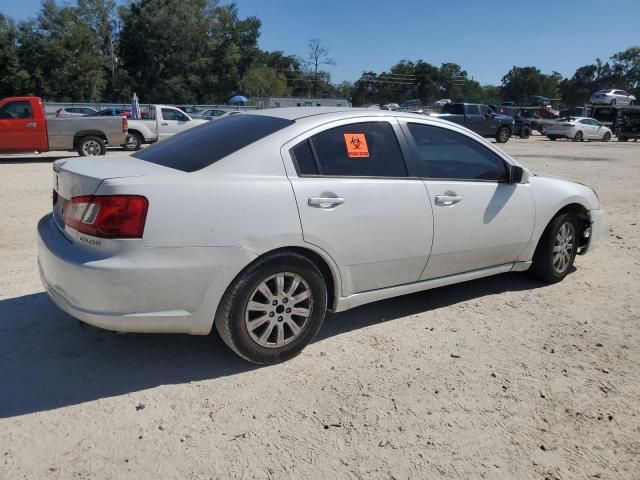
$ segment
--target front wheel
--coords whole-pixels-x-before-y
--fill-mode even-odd
[[[511,134],[510,130],[506,127],[501,127],[496,134],[496,142],[499,143],[504,143],[508,142],[509,139]]]
[[[535,251],[530,273],[539,279],[547,283],[556,283],[562,280],[569,272],[574,262],[577,251],[577,246],[579,227],[578,220],[575,215],[567,213],[556,216],[547,227]]]
[[[607,142],[611,140],[611,134],[610,132],[606,132],[604,135],[602,140],[605,142]]]
[[[547,134],[547,138],[552,141],[556,141],[557,139],[557,137],[556,136],[548,135]]]
[[[122,146],[128,151],[135,151],[139,150],[142,146],[143,140],[140,134],[133,132],[135,133],[129,133],[126,138],[126,143]]]
[[[76,148],[77,151],[80,156],[97,156],[106,154],[106,146],[103,140],[98,137],[92,136],[81,138],[78,142]]]
[[[520,138],[524,139],[528,139],[530,137],[531,133],[531,128],[528,126],[523,126],[521,130]]]
[[[242,358],[256,364],[273,364],[288,360],[301,352],[313,339],[323,323],[327,306],[327,290],[322,274],[314,263],[298,253],[285,251],[267,255],[245,269],[234,281],[225,293],[215,318],[216,329],[227,346]]]

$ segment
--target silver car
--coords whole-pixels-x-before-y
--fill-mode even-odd
[[[205,335],[215,328],[228,346],[241,357],[256,363],[276,363],[297,355],[317,334],[328,310],[338,312],[383,299],[498,274],[528,270],[543,282],[556,283],[571,272],[575,258],[593,248],[606,231],[598,198],[589,186],[531,173],[497,147],[464,127],[436,118],[402,112],[318,108],[282,108],[234,115],[187,130],[129,156],[100,159],[65,159],[53,163],[54,210],[39,222],[39,269],[44,286],[55,303],[76,318],[102,328],[134,332],[175,332]]]
[[[620,105],[633,105],[636,100],[635,96],[631,95],[625,91],[616,89],[603,89],[591,95],[588,103],[595,104]]]
[[[55,113],[56,117],[84,116],[89,115],[94,115],[99,111],[95,109],[90,107],[66,107],[58,109]]]

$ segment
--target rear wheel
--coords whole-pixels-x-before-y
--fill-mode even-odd
[[[295,252],[280,252],[267,255],[245,269],[234,281],[225,294],[216,315],[215,326],[225,344],[242,358],[257,364],[273,364],[287,360],[297,355],[313,340],[324,320],[327,304],[327,289],[321,273],[315,264],[305,257]]]
[[[555,217],[547,227],[536,249],[530,271],[535,277],[547,283],[556,283],[562,280],[569,272],[574,262],[577,251],[577,244],[579,228],[578,220],[575,215],[565,213]]]
[[[530,137],[531,133],[531,128],[528,126],[523,126],[521,130],[520,138],[527,139]]]
[[[604,135],[602,140],[605,142],[607,142],[611,140],[611,134],[610,132],[606,132]]]
[[[628,138],[623,136],[618,136],[618,141],[623,142],[627,142],[628,140]]]
[[[93,136],[89,136],[83,138],[78,141],[76,148],[77,151],[80,156],[91,156],[106,155],[106,146],[103,140],[98,137]]]
[[[580,142],[584,140],[584,136],[582,132],[581,131],[577,131],[573,139],[574,142]]]
[[[506,127],[502,127],[497,131],[496,135],[496,139],[497,143],[504,143],[508,142],[509,139],[511,134],[510,130]]]
[[[547,135],[547,138],[552,141],[556,141],[557,139],[557,137],[552,135]]]

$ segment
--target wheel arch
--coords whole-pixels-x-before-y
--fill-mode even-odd
[[[586,228],[590,227],[591,222],[588,209],[582,204],[575,201],[564,206],[558,210],[547,221],[544,228],[537,239],[534,254],[537,250],[541,240],[544,236],[549,228],[553,220],[560,215],[567,213],[573,214],[578,218],[579,224],[579,230],[576,234],[578,238],[578,243],[579,249],[587,245],[589,239],[582,236]]]
[[[86,137],[97,137],[107,143],[107,137],[105,133],[99,130],[82,130],[77,132],[76,132],[74,136],[73,143],[74,148],[77,148],[78,144]]]

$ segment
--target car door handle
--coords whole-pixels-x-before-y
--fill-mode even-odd
[[[37,123],[35,122],[28,122],[30,123],[26,123],[26,128],[35,128],[37,127]]]
[[[167,123],[163,123],[165,122],[161,123],[161,125],[166,126],[170,125]]]
[[[445,206],[451,206],[456,204],[462,201],[462,197],[457,195],[439,195],[435,196],[435,201],[436,205]]]
[[[308,205],[311,206],[323,208],[331,208],[344,203],[345,202],[344,198],[336,197],[309,197],[308,200]]]

